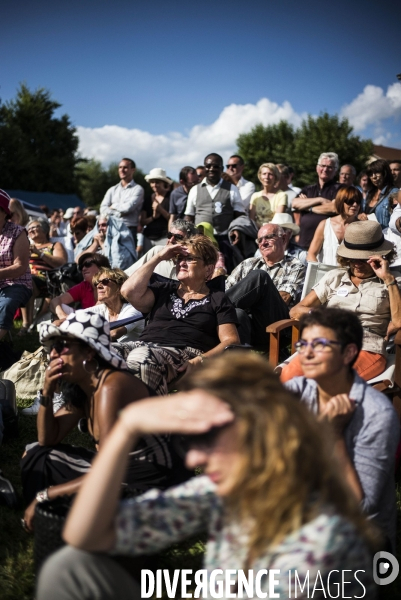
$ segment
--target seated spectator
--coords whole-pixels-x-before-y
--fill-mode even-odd
[[[166,245],[175,245],[180,243],[196,234],[196,229],[193,223],[191,223],[182,219],[178,219],[173,222],[167,235],[167,241]],[[155,268],[154,273],[170,279],[177,279],[176,274],[176,266],[174,260],[170,259],[158,263]],[[129,276],[141,267],[162,250],[165,247],[161,245],[157,245],[152,247],[149,251],[125,271]]]
[[[85,217],[87,221],[87,232],[88,232],[94,229],[95,226],[97,221],[97,217],[95,214],[89,213],[91,214],[87,214]]]
[[[48,221],[41,220],[31,221],[27,229],[30,242],[30,253],[31,257],[29,262],[32,275],[33,285],[33,291],[32,296],[25,308],[21,308],[23,323],[18,335],[22,336],[27,333],[33,321],[34,300],[39,297],[46,298],[41,311],[43,315],[48,309],[50,301],[46,277],[46,272],[63,266],[68,260],[67,253],[63,245],[59,242],[51,242],[49,238],[49,233],[50,227]]]
[[[365,199],[362,204],[361,213],[359,216],[359,220],[373,219],[379,222],[382,228],[388,227],[392,210],[390,198],[391,192],[398,192],[398,188],[394,187],[393,176],[387,161],[380,159],[370,163],[366,170],[371,182],[371,187]]]
[[[227,346],[239,342],[236,325],[237,321],[234,308],[223,292],[210,290],[206,282],[211,279],[219,253],[207,236],[195,236],[190,239],[174,245],[167,245],[157,254],[131,275],[122,288],[122,294],[136,309],[143,313],[149,313],[149,321],[140,337],[140,342],[121,344],[121,350],[126,358],[129,369],[158,394],[166,394],[168,390],[167,384],[181,372],[195,365],[203,362],[204,358],[218,354]],[[148,283],[155,268],[161,261],[175,259],[178,281]]]
[[[338,261],[342,268],[331,270],[317,283],[309,294],[289,312],[291,317],[297,319],[312,309],[322,306],[349,309],[357,314],[364,328],[364,335],[362,348],[354,367],[359,376],[366,380],[376,377],[385,370],[386,362],[385,339],[389,332],[401,328],[401,295],[397,284],[401,281],[400,274],[396,277],[390,271],[390,265],[395,256],[394,244],[384,239],[380,224],[372,221],[358,221],[347,226],[343,242],[337,251]],[[298,356],[282,369],[281,378],[284,382],[303,373]]]
[[[156,245],[165,245],[170,216],[169,211],[170,197],[173,181],[167,177],[164,169],[158,168],[153,168],[145,178],[148,181],[153,191],[153,193],[150,199],[145,199],[142,210],[140,221],[143,227],[144,243],[143,248],[145,253]]]
[[[107,257],[113,269],[114,268],[119,268],[123,270],[129,267],[136,261],[137,257],[133,236],[129,228],[124,224],[122,220],[110,215],[107,217],[100,215],[98,219],[97,224],[93,230],[89,231],[86,235],[77,245],[74,252],[75,262],[79,261],[80,257],[84,252],[99,253]]]
[[[50,310],[57,315],[59,319],[65,319],[68,315],[62,305],[69,305],[75,302],[80,302],[79,308],[84,309],[89,308],[95,305],[97,301],[97,297],[95,291],[92,281],[95,274],[99,272],[99,269],[103,267],[110,268],[110,264],[108,260],[105,256],[95,253],[83,253],[80,257],[78,264],[79,269],[82,273],[83,281],[69,289],[68,291],[52,299],[50,303]]]
[[[250,569],[254,574],[263,569],[277,570],[274,592],[281,598],[292,598],[294,567],[301,582],[309,581],[302,597],[313,597],[312,588],[316,579],[320,590],[330,576],[330,586],[345,566],[350,570],[346,591],[350,598],[366,592],[366,597],[374,597],[371,554],[375,540],[371,526],[361,515],[357,503],[348,490],[332,456],[332,443],[326,427],[316,423],[315,419],[281,387],[265,360],[257,355],[234,353],[211,360],[191,375],[184,386],[187,391],[166,398],[144,400],[124,409],[74,503],[64,530],[64,538],[69,545],[51,557],[40,574],[37,600],[53,600],[56,589],[63,600],[81,598],[85,589],[85,600],[141,598],[139,586],[129,574],[120,567],[110,554],[127,555],[153,554],[177,542],[206,531],[208,536],[204,568],[207,582],[221,569],[216,581],[219,596],[230,598],[230,590],[224,586],[228,569],[233,569],[231,595],[240,597],[238,571]],[[128,451],[140,436],[171,431],[187,435],[186,466],[202,468],[203,474],[174,489],[163,492],[154,491],[133,500],[119,502],[119,491]],[[262,577],[261,594],[269,597],[269,577]],[[357,570],[358,580],[351,577]],[[257,595],[244,593],[249,598]]]
[[[29,505],[25,513],[25,525],[28,530],[33,530],[34,510],[38,501],[76,493],[89,469],[96,452],[62,443],[67,434],[80,423],[80,428],[89,432],[97,448],[102,447],[121,409],[132,402],[149,395],[149,390],[144,384],[128,372],[125,362],[114,350],[111,344],[108,324],[101,315],[83,311],[78,311],[69,316],[60,327],[50,324],[42,324],[39,341],[50,349],[50,364],[46,371],[44,384],[40,399],[41,404],[37,419],[38,443],[28,445],[21,462],[24,499]],[[188,473],[175,453],[169,436],[145,436],[131,448],[130,463],[124,479],[125,483],[133,486],[137,493],[154,487],[165,488],[188,478]],[[52,398],[59,389],[59,384],[67,403],[54,414]]]
[[[273,218],[270,224],[276,224],[282,227],[287,236],[287,242],[285,251],[285,255],[293,258],[297,258],[305,265],[307,264],[306,255],[306,251],[299,246],[295,240],[300,231],[299,225],[295,223],[291,215],[287,213],[276,213]],[[254,256],[261,256],[260,251],[258,249]]]
[[[269,223],[259,229],[257,241],[261,256],[247,259],[240,263],[227,279],[225,285],[227,295],[236,308],[243,312],[236,311],[240,321],[240,335],[242,343],[250,343],[257,347],[268,348],[269,338],[266,332],[266,327],[276,321],[289,317],[288,308],[295,305],[300,300],[306,270],[305,265],[297,258],[285,255],[285,250],[290,237],[281,226]],[[252,316],[251,323],[248,318],[248,313]]]
[[[117,328],[110,331],[110,336],[112,341],[125,342],[134,342],[139,340],[139,334],[143,331],[144,325],[144,319],[141,313],[137,310],[121,296],[121,287],[128,277],[124,272],[119,269],[113,269],[102,267],[93,277],[92,284],[97,291],[97,304],[85,310],[102,315],[109,323],[132,317],[141,319],[140,320]]]
[[[319,421],[327,420],[332,424],[336,438],[335,453],[344,477],[366,514],[375,520],[387,541],[383,547],[395,552],[396,522],[396,499],[394,478],[396,453],[400,428],[397,414],[388,398],[370,386],[352,369],[362,347],[363,329],[356,314],[336,308],[325,308],[303,315],[300,322],[300,339],[296,345],[304,375],[288,381],[285,387],[301,395],[301,399],[318,417]]]
[[[248,216],[242,215],[231,221],[228,231],[230,242],[232,246],[233,256],[233,268],[237,267],[243,260],[253,257],[257,248],[256,239],[258,230],[254,222]]]
[[[275,213],[279,213],[286,212],[288,203],[287,193],[277,189],[280,182],[281,175],[275,164],[271,163],[264,163],[259,167],[258,174],[258,178],[263,187],[262,191],[254,193],[251,198],[250,205],[250,218],[255,221],[256,225],[260,228],[265,224],[271,221]]]
[[[337,193],[335,200],[335,208],[338,214],[336,217],[332,217],[320,222],[316,230],[307,255],[307,261],[318,262],[329,265],[338,265],[337,258],[337,251],[344,238],[345,229],[348,224],[357,220],[363,198],[361,192],[356,188],[352,186],[343,186]]]
[[[29,221],[29,216],[21,202],[15,198],[11,198],[9,204],[9,208],[11,216],[11,221],[14,223],[23,227],[26,227]]]
[[[88,221],[86,217],[80,217],[76,218],[74,217],[71,221],[70,227],[73,238],[74,246],[76,246],[85,236],[88,232]]]
[[[169,203],[169,212],[170,216],[169,221],[169,230],[171,230],[171,226],[175,220],[184,218],[185,211],[189,190],[195,185],[199,183],[199,179],[195,169],[189,166],[186,166],[181,169],[179,177],[180,181],[180,186],[179,186],[171,192]]]

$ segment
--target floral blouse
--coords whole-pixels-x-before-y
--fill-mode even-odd
[[[135,555],[155,553],[194,534],[208,531],[208,540],[204,563],[208,576],[214,569],[229,570],[249,569],[245,567],[247,555],[247,533],[236,523],[226,523],[222,501],[214,492],[215,486],[207,476],[199,476],[166,491],[152,490],[138,497],[121,502],[115,523],[116,541],[112,554],[128,554]],[[345,592],[350,597],[363,596],[363,585],[366,589],[365,599],[374,597],[374,586],[372,578],[372,559],[367,548],[351,523],[328,508],[297,531],[289,535],[279,544],[268,550],[249,567],[255,572],[264,569],[278,569],[281,574],[274,576],[280,583],[273,590],[283,598],[295,597],[293,586],[290,597],[289,582],[294,586],[295,570],[301,584],[309,572],[310,596],[302,595],[298,586],[298,598],[310,597],[319,571],[326,590],[326,595],[316,590],[313,598],[328,598],[326,582],[329,571],[338,570],[340,574],[339,581],[341,586],[341,570],[347,570]],[[261,590],[268,592],[268,576],[261,579]],[[335,573],[330,576],[332,595],[335,590]],[[362,570],[357,574],[360,584],[352,575],[357,570]],[[318,580],[316,588],[322,587]]]

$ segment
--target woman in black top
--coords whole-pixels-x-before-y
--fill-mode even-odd
[[[141,313],[149,313],[149,322],[141,335],[139,342],[123,344],[121,350],[126,358],[129,369],[158,394],[167,394],[167,384],[181,372],[203,361],[204,357],[212,356],[222,352],[227,345],[239,343],[236,314],[234,307],[223,292],[210,290],[206,282],[211,279],[218,254],[213,244],[206,236],[198,235],[180,245],[168,245],[139,269],[124,283],[121,292]],[[176,260],[177,281],[159,282],[148,285],[156,265],[163,260]]]

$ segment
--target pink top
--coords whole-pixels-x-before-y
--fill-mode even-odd
[[[91,284],[86,281],[84,281],[69,289],[68,292],[72,297],[75,302],[81,302],[81,308],[84,309],[89,308],[94,306],[96,302],[93,289]]]
[[[4,224],[3,228],[0,234],[0,270],[13,265],[14,261],[13,248],[16,240],[23,232],[23,235],[27,235],[26,230],[21,226],[15,224],[8,220]],[[13,279],[0,279],[0,288],[13,285],[23,285],[32,290],[32,279],[30,269],[28,264],[25,274]]]

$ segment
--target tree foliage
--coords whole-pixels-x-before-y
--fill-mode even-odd
[[[257,173],[259,166],[265,162],[282,163],[289,164],[294,168],[296,175],[295,181],[297,185],[302,186],[316,182],[316,165],[319,155],[323,152],[337,152],[341,164],[352,164],[358,172],[365,167],[367,159],[374,149],[371,140],[362,140],[357,136],[353,134],[353,129],[347,119],[341,119],[336,115],[325,113],[315,118],[309,115],[296,130],[284,120],[277,125],[264,126],[259,124],[248,133],[240,135],[237,140],[238,152],[244,159],[246,163],[245,177],[258,184]]]
[[[61,105],[51,98],[50,92],[42,88],[32,92],[25,84],[21,84],[15,99],[5,103],[0,103],[0,160],[1,186],[10,189],[20,189],[39,192],[74,193],[78,191],[78,183],[75,173],[75,168],[77,161],[78,138],[68,116],[55,117],[55,112]]]

